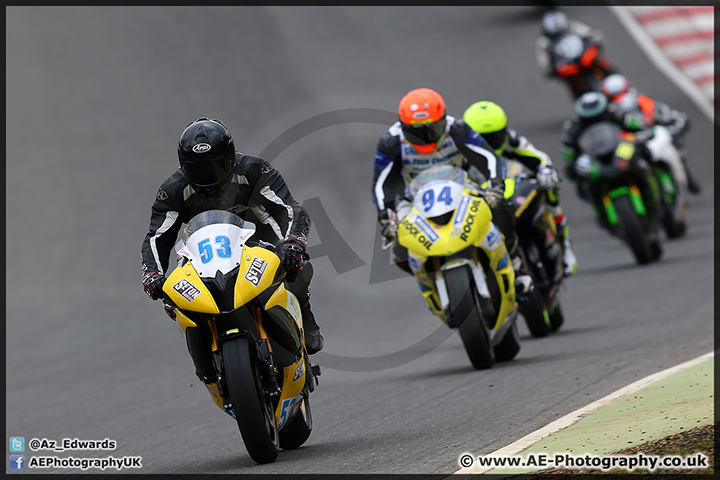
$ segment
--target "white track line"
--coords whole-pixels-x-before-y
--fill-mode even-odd
[[[643,378],[612,393],[555,421],[536,431],[531,433],[512,443],[489,454],[486,456],[505,456],[516,455],[540,440],[574,423],[587,414],[623,396],[631,394],[648,385],[670,375],[686,369],[714,357],[714,350],[701,356]],[[490,470],[494,467],[478,467],[474,465],[470,468],[462,468],[453,474],[481,474]]]
[[[708,118],[714,121],[714,110],[709,101],[708,93],[693,82],[684,74],[671,62],[663,51],[656,44],[641,25],[636,21],[631,11],[628,7],[620,6],[609,6],[610,11],[614,13],[659,70],[668,77],[682,89]]]

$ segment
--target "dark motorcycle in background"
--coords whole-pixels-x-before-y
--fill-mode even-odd
[[[527,300],[519,302],[519,312],[524,318],[533,337],[543,337],[554,331],[558,330],[564,321],[559,294],[564,278],[564,268],[561,243],[552,213],[546,207],[546,190],[539,187],[527,168],[515,160],[505,159],[507,170],[505,196],[516,205],[516,229],[518,237],[518,247],[521,258],[533,280],[534,288],[529,294]]]
[[[601,46],[592,43],[587,39],[575,33],[569,32],[561,36],[553,47],[552,52],[553,76],[563,80],[569,89],[574,99],[589,91],[600,91],[602,80],[614,71],[607,59],[602,56]]]
[[[638,144],[621,139],[623,132],[618,125],[607,122],[601,122],[588,127],[578,141],[582,153],[574,163],[574,174],[578,177],[580,192],[593,206],[600,226],[629,246],[638,264],[645,264],[658,260],[663,253],[658,234],[660,221],[662,215],[659,183],[651,165],[643,156]]]

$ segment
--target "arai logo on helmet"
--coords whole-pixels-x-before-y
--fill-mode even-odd
[[[204,153],[210,150],[212,146],[206,143],[199,143],[201,144],[197,144],[192,147],[192,151],[196,153]]]

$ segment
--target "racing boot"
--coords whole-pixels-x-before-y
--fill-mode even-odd
[[[577,259],[573,249],[569,234],[569,227],[567,219],[562,212],[555,219],[558,237],[559,237],[563,252],[564,273],[565,277],[573,275],[577,268]]]
[[[520,302],[528,300],[529,293],[534,289],[533,280],[529,273],[520,256],[517,246],[511,255],[513,268],[515,272],[515,288],[516,300]]]
[[[324,339],[317,324],[313,313],[311,309],[309,300],[301,309],[303,320],[305,344],[308,354],[314,354],[320,351],[324,345]]]

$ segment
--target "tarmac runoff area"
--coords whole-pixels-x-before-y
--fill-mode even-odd
[[[714,424],[714,352],[710,352],[697,358],[644,378],[562,418],[487,456],[516,456],[527,459],[532,454],[540,454],[547,458],[558,454],[603,456],[698,427]],[[462,474],[496,474],[509,476],[536,472],[554,467],[554,465],[543,467],[501,468],[481,467],[477,461],[469,468],[463,468],[453,473]]]

